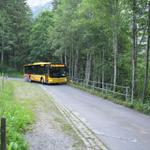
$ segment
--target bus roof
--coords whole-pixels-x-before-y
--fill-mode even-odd
[[[23,66],[27,66],[40,65],[51,65],[53,67],[64,67],[66,65],[62,64],[53,64],[50,62],[34,62],[36,63],[28,64],[27,64]]]
[[[44,65],[48,64],[48,65],[52,63],[50,62],[35,62],[35,63],[23,65],[26,66],[39,65]]]

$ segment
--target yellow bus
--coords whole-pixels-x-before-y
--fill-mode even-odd
[[[53,83],[51,84],[58,83],[67,83],[67,69],[65,65],[63,64],[54,64],[50,62],[38,62],[36,63],[24,65],[24,76],[25,80],[30,81],[30,82],[33,81],[41,82],[42,84],[46,83],[50,84]]]

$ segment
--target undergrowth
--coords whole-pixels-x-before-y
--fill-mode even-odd
[[[23,77],[23,71],[19,71],[14,68],[6,66],[1,66],[0,64],[0,76],[3,72],[5,76],[11,77],[15,77],[19,78]]]
[[[28,127],[28,125],[32,123],[34,119],[32,112],[30,110],[26,104],[23,105],[19,103],[19,102],[15,100],[14,91],[15,87],[13,86],[15,85],[8,81],[5,81],[5,85],[3,91],[1,88],[0,95],[0,117],[6,117],[7,121],[7,149],[10,150],[27,150],[28,148],[28,146],[24,138],[24,134]]]

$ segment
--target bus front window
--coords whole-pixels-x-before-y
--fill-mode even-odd
[[[64,67],[51,67],[50,70],[50,77],[57,77],[55,78],[59,77],[57,78],[62,77],[66,77],[66,68]]]

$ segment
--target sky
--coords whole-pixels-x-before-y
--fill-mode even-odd
[[[31,8],[44,5],[46,3],[51,1],[53,0],[27,0],[27,2]]]

